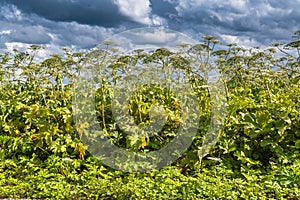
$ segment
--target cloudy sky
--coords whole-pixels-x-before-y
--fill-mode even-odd
[[[300,0],[177,0],[22,0],[1,0],[0,5],[0,51],[10,50],[14,48],[25,49],[31,44],[39,44],[45,46],[51,52],[59,51],[60,47],[66,46],[81,49],[90,48],[115,34],[135,28],[161,26],[184,33],[196,40],[205,35],[214,35],[224,42],[229,43],[236,43],[243,46],[267,45],[276,41],[288,42],[295,31],[300,29]]]

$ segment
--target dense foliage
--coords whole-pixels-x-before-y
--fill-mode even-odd
[[[299,158],[300,142],[300,46],[299,38],[300,32],[296,32],[294,41],[286,45],[277,43],[266,49],[262,50],[258,47],[247,49],[231,44],[221,49],[214,37],[208,36],[203,38],[203,43],[191,46],[184,44],[180,45],[183,51],[187,51],[193,59],[198,59],[199,66],[191,67],[190,60],[164,48],[153,51],[136,50],[129,55],[119,55],[114,48],[100,49],[96,48],[87,52],[73,52],[69,49],[65,49],[65,55],[54,55],[39,62],[35,61],[35,56],[41,47],[33,46],[26,52],[7,53],[0,55],[0,185],[0,197],[51,198],[79,199],[83,198],[100,199],[272,199],[300,199],[300,162]],[[115,144],[121,148],[137,152],[146,152],[159,149],[171,141],[176,135],[180,121],[180,105],[173,92],[160,85],[141,85],[130,97],[129,110],[136,124],[147,125],[151,119],[163,116],[148,116],[152,106],[160,103],[167,111],[166,123],[162,130],[151,138],[144,135],[127,135],[117,125],[112,113],[111,88],[128,75],[128,69],[138,69],[141,65],[148,66],[152,63],[165,68],[169,66],[182,70],[192,86],[199,103],[200,122],[197,135],[188,151],[172,165],[159,170],[146,173],[127,173],[118,171],[104,165],[91,155],[81,140],[85,124],[76,130],[72,109],[73,85],[82,69],[91,66],[101,67],[100,61],[108,53],[112,61],[105,71],[109,78],[98,77],[100,85],[96,91],[96,113],[104,134]],[[220,135],[218,142],[205,158],[200,157],[201,147],[211,119],[211,100],[207,84],[208,80],[207,70],[216,66],[221,74],[221,79],[226,87],[228,110],[224,129]]]

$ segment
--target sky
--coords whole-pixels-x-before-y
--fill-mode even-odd
[[[265,46],[275,42],[289,42],[294,32],[300,29],[300,0],[203,0],[25,0],[1,0],[0,5],[0,51],[10,51],[14,48],[25,50],[32,44],[38,44],[47,48],[47,52],[56,53],[61,51],[61,47],[68,47],[76,49],[88,49],[116,34],[136,28],[151,27],[163,27],[183,33],[196,40],[200,40],[201,36],[210,35],[215,36],[225,44],[236,43],[241,46],[249,47],[258,46]]]

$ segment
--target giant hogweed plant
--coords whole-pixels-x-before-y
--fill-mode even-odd
[[[155,66],[165,69],[165,75],[170,77],[170,73],[180,81],[180,75],[187,77],[193,88],[199,103],[200,113],[200,121],[197,135],[192,145],[183,157],[177,161],[178,165],[194,168],[199,161],[198,154],[209,125],[211,114],[211,102],[207,84],[209,77],[208,71],[214,67],[218,69],[221,76],[221,80],[225,83],[228,101],[228,114],[225,127],[216,146],[210,152],[210,156],[218,158],[234,168],[267,166],[273,163],[289,163],[299,158],[299,94],[299,32],[295,32],[296,40],[286,45],[276,44],[264,50],[257,47],[246,49],[232,44],[222,49],[216,46],[218,42],[214,37],[208,36],[203,38],[203,43],[196,45],[181,44],[179,47],[189,56],[185,56],[165,48],[157,49],[149,52],[139,49],[127,55],[119,55],[117,48],[110,48],[110,42],[104,44],[106,48],[96,48],[86,52],[73,52],[69,49],[65,49],[65,55],[54,55],[39,62],[35,61],[35,55],[40,47],[34,45],[26,52],[5,53],[0,56],[1,104],[0,117],[1,159],[24,156],[32,157],[34,155],[43,161],[52,155],[82,159],[89,157],[86,146],[80,140],[81,136],[90,124],[79,124],[79,129],[75,128],[72,113],[73,86],[75,78],[89,68],[96,68],[100,72],[98,77],[95,94],[97,119],[105,135],[115,144],[121,148],[139,152],[146,152],[160,149],[176,136],[176,132],[180,123],[181,110],[179,101],[173,91],[160,84],[141,84],[132,94],[129,100],[127,108],[135,123],[141,126],[149,125],[151,118],[166,121],[161,130],[148,138],[146,134],[134,135],[126,135],[120,128],[114,118],[112,108],[112,88],[119,82],[125,82],[131,70],[141,70],[145,67]],[[152,108],[159,103],[167,111],[167,115],[149,114]],[[176,75],[177,71],[167,70],[171,65],[173,69],[179,69],[183,72]],[[103,64],[103,59],[112,59],[108,66]]]

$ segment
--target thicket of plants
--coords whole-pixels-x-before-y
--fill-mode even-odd
[[[164,47],[153,51],[137,50],[128,55],[121,55],[106,42],[106,48],[96,48],[86,52],[76,52],[66,49],[64,55],[54,55],[39,62],[34,59],[41,47],[34,45],[26,52],[7,53],[0,55],[0,186],[0,198],[18,198],[115,199],[295,199],[300,199],[300,162],[299,158],[300,142],[300,30],[294,34],[294,40],[288,44],[276,43],[265,49],[257,47],[246,49],[232,44],[225,46],[218,45],[218,41],[212,36],[203,37],[203,43],[195,45],[182,44],[178,47],[191,57],[185,57]],[[197,134],[188,150],[173,164],[162,169],[144,173],[128,173],[115,170],[103,164],[88,151],[81,138],[87,124],[79,124],[79,130],[75,127],[72,105],[74,94],[74,85],[81,71],[89,67],[98,67],[100,72],[103,66],[100,61],[108,56],[112,61],[105,70],[106,77],[98,75],[99,84],[95,93],[97,118],[103,134],[119,147],[135,152],[148,152],[160,149],[171,141],[176,136],[182,115],[180,104],[173,91],[160,85],[141,85],[138,90],[132,92],[129,102],[129,111],[135,123],[142,126],[149,124],[150,120],[160,116],[148,116],[152,106],[160,103],[167,110],[166,123],[162,130],[151,137],[144,134],[128,135],[121,130],[113,116],[111,96],[113,86],[127,77],[129,68],[139,70],[141,66],[159,66],[166,69],[166,73],[177,73],[177,70],[168,71],[168,66],[182,71],[192,87],[198,101],[200,121]],[[211,99],[208,86],[208,71],[212,68],[217,68],[221,76],[221,81],[225,85],[228,108],[224,129],[219,136],[218,142],[202,160],[201,147],[211,121]],[[199,65],[191,66],[191,59],[196,59]]]

